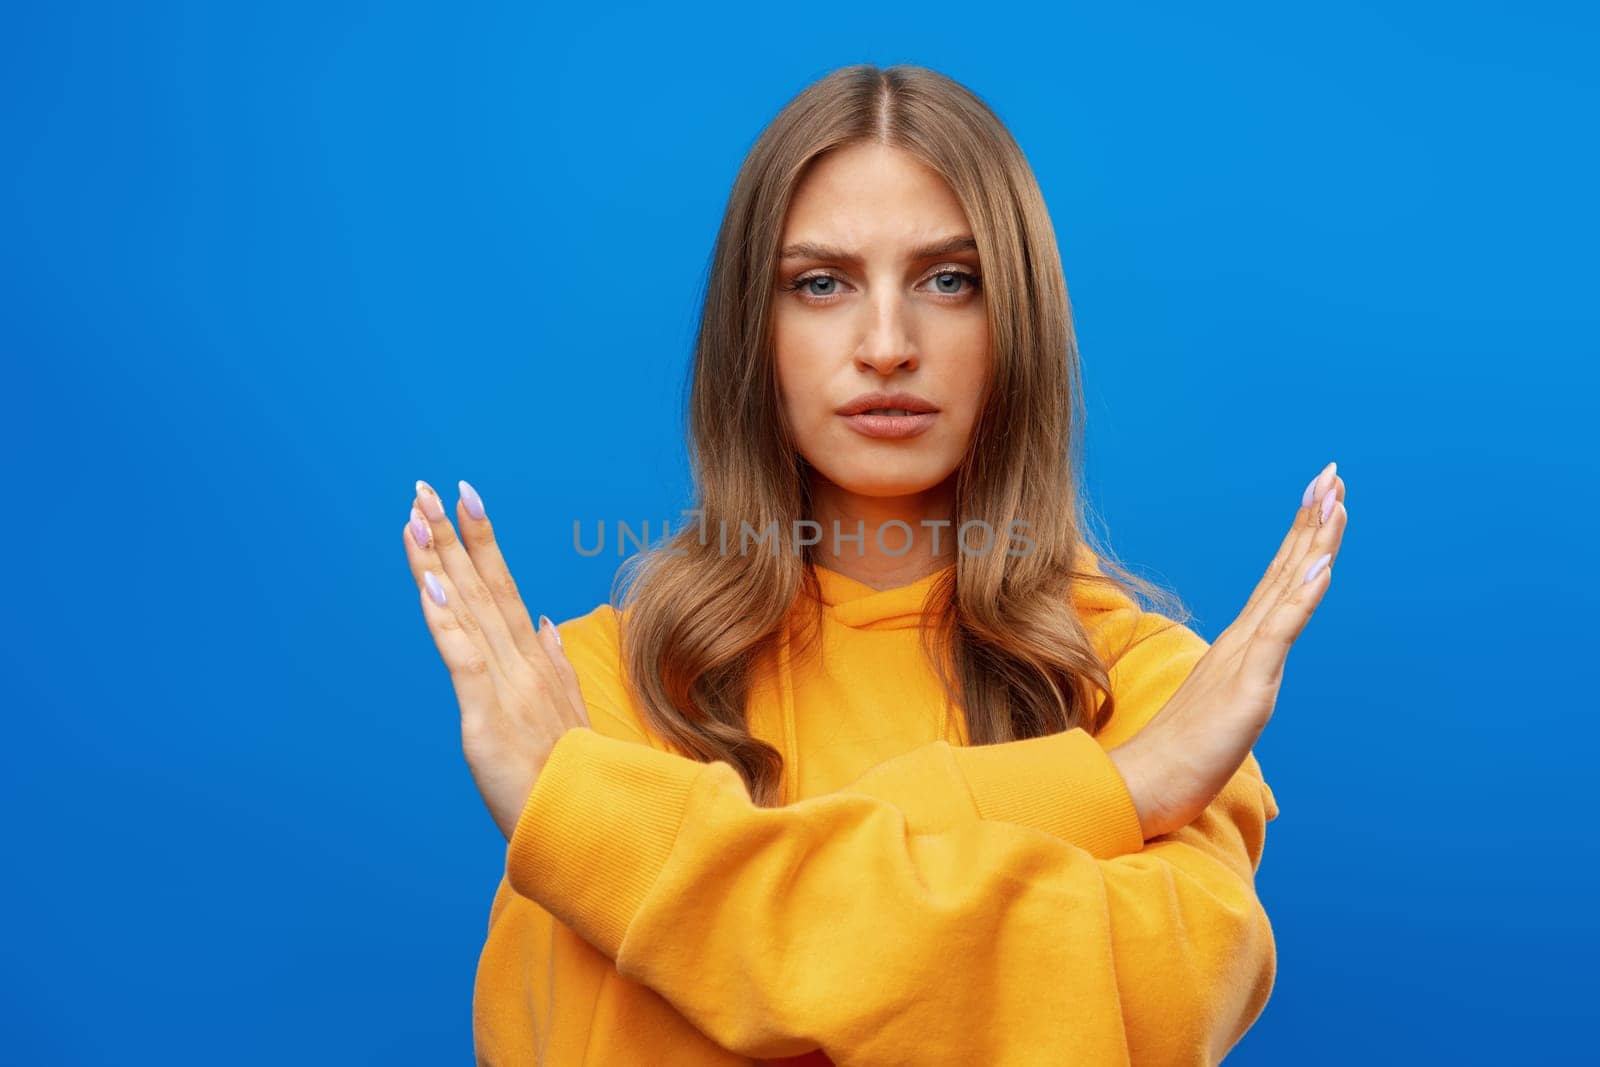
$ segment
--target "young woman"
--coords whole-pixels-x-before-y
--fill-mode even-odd
[[[1275,800],[1250,749],[1271,715],[1288,651],[1326,591],[1346,522],[1343,484],[1331,463],[1303,490],[1292,526],[1237,619],[1210,644],[1185,625],[1178,603],[1090,547],[1077,488],[1082,410],[1077,356],[1060,259],[1040,192],[1022,153],[990,109],[961,85],[923,68],[854,66],[807,87],[763,132],[738,175],[717,242],[693,369],[691,443],[700,520],[631,561],[625,595],[559,625],[531,622],[473,487],[460,482],[459,539],[436,492],[422,482],[403,538],[426,621],[456,686],[466,760],[509,849],[476,979],[473,1034],[479,1063],[564,1064],[1193,1064],[1218,1062],[1261,1013],[1275,978],[1275,938],[1253,886]]]

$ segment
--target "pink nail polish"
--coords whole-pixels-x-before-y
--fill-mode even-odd
[[[1333,479],[1337,474],[1337,462],[1332,462],[1325,467],[1323,471],[1318,474],[1307,487],[1302,498],[1302,507],[1309,506],[1320,496],[1323,491],[1321,487],[1326,478],[1331,489]]]
[[[438,606],[446,606],[446,596],[441,584],[433,572],[425,570],[424,583],[428,594]]]
[[[421,547],[429,547],[431,543],[431,530],[416,507],[412,506],[410,513],[410,528],[413,541]]]
[[[1325,553],[1316,559],[1307,570],[1302,584],[1308,584],[1316,578],[1331,559],[1332,553]]]
[[[1319,517],[1319,523],[1325,525],[1331,514],[1336,498],[1336,487],[1329,489],[1323,497]]]
[[[419,479],[416,484],[416,491],[424,513],[434,522],[441,522],[446,521],[446,517],[441,500],[429,484]]]
[[[480,496],[474,488],[464,480],[460,480],[457,485],[462,500],[469,514],[476,519],[483,519],[485,515],[484,506]]]

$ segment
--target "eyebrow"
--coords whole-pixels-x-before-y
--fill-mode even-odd
[[[780,260],[801,259],[816,259],[833,260],[855,264],[863,262],[860,255],[834,246],[812,242],[798,242],[784,247],[780,253]],[[962,251],[977,250],[976,240],[970,235],[957,235],[944,238],[915,250],[912,255],[913,260],[929,259]]]

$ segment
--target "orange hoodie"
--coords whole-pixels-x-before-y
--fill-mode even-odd
[[[1276,975],[1275,937],[1253,887],[1267,823],[1279,813],[1253,754],[1194,823],[1146,842],[1124,782],[1106,753],[1153,718],[1209,646],[1195,633],[1109,589],[1075,589],[1073,601],[1103,659],[1147,633],[1111,670],[1114,718],[1098,736],[1080,730],[974,748],[917,644],[933,576],[884,592],[818,567],[824,610],[822,653],[794,662],[791,628],[751,683],[749,730],[785,754],[786,807],[757,808],[731,765],[690,760],[646,731],[622,681],[616,612],[608,603],[560,625],[565,651],[578,673],[592,727],[568,731],[553,749],[508,844],[506,872],[493,901],[474,993],[474,1045],[480,1065],[709,1065],[777,1061],[840,1065],[1216,1064],[1263,1011]]]

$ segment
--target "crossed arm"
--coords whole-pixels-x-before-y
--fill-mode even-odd
[[[975,749],[934,741],[881,764],[841,791],[775,809],[757,808],[731,765],[701,763],[651,747],[609,686],[579,634],[567,644],[593,718],[622,737],[579,728],[562,736],[527,802],[508,847],[508,880],[616,961],[618,972],[658,991],[713,1040],[743,1055],[775,1059],[820,1047],[839,1063],[962,1062],[1021,1063],[1126,1056],[1136,1063],[1216,1063],[1258,1016],[1271,989],[1276,965],[1272,930],[1253,888],[1267,823],[1278,811],[1252,755],[1198,819],[1174,832],[1144,842],[1128,793],[1098,741],[1081,730]],[[1191,630],[1179,628],[1138,645],[1118,694],[1118,714],[1149,717],[1207,647]]]

